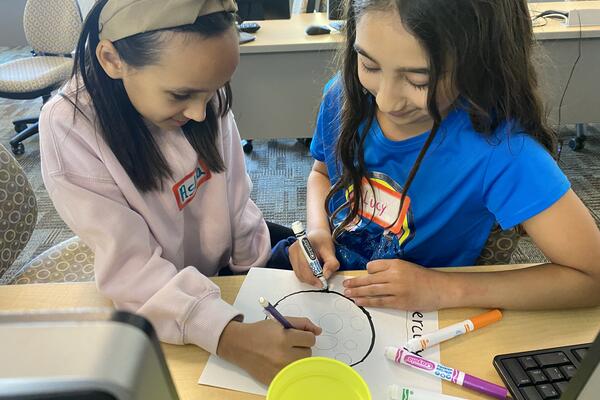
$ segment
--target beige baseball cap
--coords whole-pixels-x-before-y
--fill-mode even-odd
[[[235,0],[109,0],[100,13],[99,24],[100,39],[107,39],[113,42],[140,33],[186,25],[194,23],[198,16],[205,15],[222,11],[233,12],[237,11]]]

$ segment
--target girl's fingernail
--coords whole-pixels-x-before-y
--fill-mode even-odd
[[[349,283],[349,280],[344,280],[343,283],[344,286],[347,287]]]
[[[351,290],[347,289],[344,291],[344,293],[346,296],[350,296],[351,294]]]

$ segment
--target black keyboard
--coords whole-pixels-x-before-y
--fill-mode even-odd
[[[535,400],[558,399],[564,393],[569,382],[575,375],[591,343],[576,345],[501,355],[495,357],[493,363],[506,386],[515,400]]]

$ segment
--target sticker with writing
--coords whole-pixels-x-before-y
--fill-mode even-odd
[[[199,161],[197,167],[178,182],[174,184],[172,190],[175,196],[179,209],[182,210],[195,196],[199,187],[205,182],[211,178],[211,174],[209,170],[203,166],[203,164]]]

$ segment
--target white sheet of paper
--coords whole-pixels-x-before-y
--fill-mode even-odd
[[[409,338],[439,329],[437,312],[424,313],[408,311],[368,308],[375,334],[374,346],[369,354],[368,349],[372,339],[371,324],[365,312],[348,299],[336,293],[317,292],[315,288],[299,282],[292,271],[287,271],[252,267],[244,281],[233,305],[245,315],[245,323],[265,319],[265,315],[257,300],[263,296],[278,308],[284,316],[306,316],[324,329],[313,350],[313,355],[335,358],[350,364],[363,378],[369,386],[373,399],[387,399],[387,387],[391,384],[421,388],[441,394],[441,383],[439,379],[394,363],[384,357],[385,346],[402,346]],[[197,383],[262,395],[266,395],[267,387],[254,380],[244,370],[217,357],[211,355]],[[422,356],[439,362],[439,345],[423,351]],[[343,292],[343,276],[336,276],[329,281],[333,291]]]

